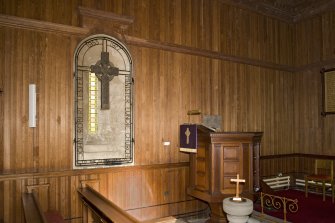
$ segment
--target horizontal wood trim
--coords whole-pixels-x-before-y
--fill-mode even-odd
[[[158,41],[147,40],[140,38],[126,35],[125,37],[128,44],[141,47],[151,48],[169,51],[180,53],[206,57],[209,58],[216,59],[233,62],[244,64],[266,68],[290,72],[294,72],[295,68],[287,65],[283,65],[256,60],[240,57],[222,54],[222,53],[214,51],[190,47],[175,44],[158,42]]]
[[[270,155],[262,156],[261,155],[260,160],[272,159],[281,158],[290,158],[303,157],[307,158],[324,159],[334,159],[335,161],[335,156],[326,155],[312,154],[294,153],[292,154],[288,154],[274,155]]]
[[[0,182],[3,181],[22,179],[26,179],[34,177],[54,177],[73,176],[84,175],[95,174],[99,174],[115,172],[124,171],[129,171],[142,170],[155,169],[174,168],[187,167],[189,166],[189,162],[181,162],[179,163],[173,163],[159,164],[145,165],[125,166],[106,168],[87,169],[73,170],[64,171],[44,172],[33,173],[15,174],[10,174],[2,173],[2,175],[0,175]]]
[[[78,8],[79,12],[79,14],[83,16],[90,17],[97,19],[103,20],[114,23],[125,25],[127,26],[133,24],[134,20],[134,18],[133,17],[120,15],[113,13],[100,10],[93,9],[79,6]]]
[[[323,67],[333,66],[335,62],[335,59],[332,59],[318,62],[304,65],[297,67],[286,65],[277,64],[258,60],[253,60],[253,59],[234,56],[228,55],[223,54],[219,52],[190,47],[175,44],[165,43],[140,38],[127,35],[124,36],[128,44],[131,45],[142,47],[157,49],[198,56],[199,56],[233,62],[255,66],[259,66],[259,67],[282,71],[291,72],[303,72],[309,70],[315,69],[319,69]]]
[[[60,24],[37,20],[12,16],[8,15],[0,14],[0,26],[4,26],[7,27],[24,29],[42,32],[50,32],[65,35],[83,36],[88,34],[90,30],[87,28],[78,27]]]
[[[315,70],[313,69],[321,70],[321,68],[334,68],[335,66],[335,58],[333,59],[331,59],[317,62],[309,64],[303,65],[301,66],[296,68],[295,72],[302,72],[310,70]]]

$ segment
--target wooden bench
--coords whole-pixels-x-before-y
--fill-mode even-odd
[[[33,191],[25,193],[22,194],[22,200],[24,213],[25,221],[27,223],[65,223],[65,222],[60,213],[56,211],[50,211],[44,212],[42,209],[38,200],[37,194]]]
[[[32,192],[34,193],[24,193],[22,194],[22,198],[24,213],[26,223],[47,223],[46,219],[42,210],[40,206],[37,198],[36,193]]]

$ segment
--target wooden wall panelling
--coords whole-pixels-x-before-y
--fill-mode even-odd
[[[23,37],[26,32],[18,32],[11,29],[3,30],[1,31],[4,32],[7,39],[3,42],[6,44],[4,53],[6,74],[4,81],[4,105],[4,131],[4,143],[3,152],[5,157],[4,162],[3,169],[7,171],[10,170],[15,170],[16,172],[31,171],[31,167],[32,161],[31,157],[24,157],[28,154],[31,154],[31,146],[32,142],[30,139],[32,132],[28,130],[27,121],[27,115],[26,113],[28,104],[22,102],[22,98],[26,98],[28,95],[28,83],[29,77],[23,67],[27,67],[29,63],[26,56],[23,56],[25,52],[23,46],[28,43],[28,47],[32,47],[29,43],[29,37],[25,39]],[[15,41],[9,42],[9,39],[15,39]],[[23,149],[27,146],[27,150]]]
[[[186,1],[181,1],[181,3],[180,8],[182,9],[181,18],[181,24],[180,28],[181,30],[180,36],[181,40],[181,45],[186,46],[191,46],[191,42],[192,40],[191,36],[193,35],[185,35],[185,33],[191,33],[192,26],[191,25],[193,20],[189,18],[193,18],[192,15],[192,9],[191,0],[184,0]]]
[[[74,219],[70,222],[76,222],[75,220],[79,220],[78,222],[81,222],[82,214],[82,204],[78,196],[76,196],[77,190],[81,186],[80,183],[80,176],[71,176],[70,179],[69,184],[70,196],[69,205],[70,212],[68,217],[66,218]]]
[[[71,109],[65,108],[71,106],[72,96],[72,84],[71,86],[72,76],[71,68],[66,60],[71,55],[66,55],[68,47],[64,43],[64,38],[58,38],[59,42],[53,42],[53,37],[43,35],[29,31],[19,31],[10,29],[6,31],[7,41],[5,52],[7,52],[5,69],[9,74],[5,80],[7,96],[4,115],[10,123],[6,124],[4,143],[5,142],[3,153],[8,157],[8,163],[4,163],[4,168],[8,170],[14,170],[18,172],[27,171],[33,171],[34,167],[34,156],[38,156],[41,151],[42,159],[37,162],[45,168],[44,164],[48,159],[42,156],[49,154],[62,155],[70,159],[65,159],[65,164],[51,164],[51,166],[65,168],[71,167],[71,156],[66,152],[72,153],[69,149],[72,146],[67,146],[63,143],[71,143],[71,134],[66,133],[65,130],[71,130],[71,118],[72,114]],[[28,96],[28,83],[33,83],[37,84],[37,96],[38,104],[41,109],[38,113],[38,126],[36,129],[28,128],[28,104],[27,100]],[[52,134],[49,130],[43,131],[36,131],[41,126],[43,130],[43,124],[50,122],[58,124],[46,127],[52,129]],[[47,140],[47,144],[40,147],[39,142],[34,140],[34,132],[39,135],[38,140]],[[56,159],[50,155],[49,160],[52,161],[64,162],[64,158]],[[59,113],[50,118],[46,115],[50,112]],[[66,107],[53,107],[53,102]],[[49,153],[43,153],[45,147],[50,149]],[[45,99],[49,97],[51,102],[45,103]],[[10,39],[17,40],[8,45]],[[51,41],[49,46],[44,40]],[[58,129],[57,126],[64,126],[65,128]],[[58,136],[54,131],[62,133]],[[51,145],[55,145],[57,149],[53,149]],[[58,151],[61,149],[66,150],[67,152]],[[63,61],[55,58],[64,58]],[[51,50],[45,52],[45,48]],[[50,98],[53,94],[56,98]],[[49,135],[45,136],[43,133],[47,134],[49,131]],[[58,87],[53,88],[57,83]],[[49,62],[49,66],[44,64]],[[49,86],[44,88],[44,84]],[[45,115],[48,120],[44,120]],[[63,72],[64,67],[67,71]],[[62,50],[64,54],[60,53]]]
[[[212,74],[211,70],[208,65],[209,61],[207,58],[198,58],[201,60],[198,72],[193,75],[200,78],[199,79],[200,83],[199,86],[200,92],[199,90],[200,95],[201,105],[201,111],[205,114],[210,114],[211,104],[212,101],[210,97],[211,88],[207,87],[211,85],[210,81]]]
[[[171,147],[169,153],[169,159],[165,161],[173,163],[178,161],[179,154],[178,147],[179,143],[177,141],[179,121],[180,103],[181,98],[180,91],[180,74],[179,69],[180,65],[177,59],[178,55],[169,51],[167,54],[167,60],[165,66],[167,78],[166,83],[166,103],[167,107],[166,108],[168,112],[166,113],[168,122],[166,128],[168,136],[171,137],[172,141]]]
[[[264,178],[276,176],[280,173],[284,175],[289,175],[293,177],[292,180],[294,181],[295,178],[303,179],[305,174],[310,174],[314,172],[314,163],[315,159],[334,159],[334,156],[310,154],[294,153],[294,154],[262,156],[260,160],[260,166],[261,176]]]
[[[334,27],[335,25],[335,15],[334,11],[322,14],[322,19],[322,59],[325,60],[332,58],[333,60],[335,57],[335,47],[334,49],[335,41],[335,33],[331,27]]]
[[[190,97],[197,100],[196,94],[200,94],[192,84],[191,78],[196,79],[198,71],[192,72],[184,68],[184,66],[191,67],[192,64],[182,62],[187,58],[185,55],[149,49],[138,49],[135,54],[139,55],[144,53],[148,55],[145,64],[148,64],[146,69],[138,67],[142,70],[141,75],[136,74],[136,89],[142,89],[135,99],[139,103],[136,109],[139,122],[136,126],[136,129],[146,129],[147,133],[136,140],[136,145],[142,145],[142,143],[149,143],[153,145],[155,149],[151,155],[149,150],[146,154],[140,152],[141,148],[136,151],[136,161],[139,163],[144,162],[179,162],[186,159],[185,155],[179,153],[178,146],[178,127],[179,123],[188,121],[186,115],[188,110],[200,108],[200,106],[193,106]],[[162,147],[162,139],[171,141],[171,145],[166,147]],[[209,76],[209,72],[202,72],[203,77]],[[156,64],[160,64],[159,68]],[[145,105],[145,110],[142,109]],[[149,114],[142,114],[146,112]]]
[[[146,4],[149,4],[145,6],[148,7],[148,12],[145,18],[145,20],[147,24],[148,29],[147,30],[148,38],[151,39],[159,39],[159,35],[165,32],[160,32],[160,23],[161,19],[165,17],[163,14],[160,14],[161,12],[164,13],[164,11],[159,10],[161,2],[162,1],[155,1],[151,0]]]
[[[165,111],[168,111],[168,108],[162,107],[162,105],[165,105],[164,100],[159,100],[164,96],[159,92],[161,92],[161,88],[164,82],[160,80],[161,75],[159,69],[160,68],[159,64],[160,56],[159,57],[160,52],[157,50],[152,50],[151,54],[152,60],[148,64],[149,71],[148,72],[152,77],[152,84],[150,87],[152,90],[151,94],[152,98],[152,120],[160,120],[164,117]],[[153,138],[153,144],[154,152],[151,160],[154,161],[162,162],[162,158],[161,154],[163,154],[165,149],[162,145],[162,141],[170,139],[170,136],[164,134],[164,122],[157,121],[152,122],[154,135]],[[150,77],[146,78],[149,79]]]
[[[174,8],[174,9],[169,11],[169,12],[173,12],[173,17],[172,17],[174,21],[173,23],[169,23],[172,25],[171,30],[173,34],[172,39],[174,43],[181,44],[182,36],[184,31],[181,28],[181,22],[182,24],[181,15],[183,13],[183,9],[181,7],[181,2],[182,1],[178,0],[174,2],[172,0],[172,5]],[[173,4],[174,3],[176,4]]]
[[[190,36],[191,44],[192,47],[199,47],[199,39],[200,35],[199,30],[202,28],[199,26],[200,22],[200,16],[199,7],[196,3],[195,5],[193,0],[190,2],[190,14],[188,18],[188,20],[190,20],[191,21],[187,23],[190,25],[190,31],[188,35]],[[187,21],[186,19],[185,21]]]
[[[188,61],[190,63],[189,66],[190,70],[185,72],[189,75],[189,89],[190,95],[188,109],[191,110],[197,110],[197,109],[201,110],[201,94],[201,89],[199,88],[200,78],[198,75],[199,71],[200,58],[196,56],[191,56]],[[186,121],[192,123],[199,123],[202,121],[201,120],[200,116],[190,116],[190,119]]]
[[[160,0],[159,5],[156,9],[158,9],[157,12],[161,15],[157,17],[159,18],[153,17],[157,15],[151,13],[150,18],[150,20],[157,20],[157,23],[153,23],[157,26],[153,27],[160,33],[154,33],[156,34],[151,36],[156,38],[160,41],[165,42],[169,42],[171,33],[172,33],[170,23],[170,18],[172,19],[170,14],[172,14],[174,9],[170,7],[171,3],[171,1],[161,1]],[[151,11],[155,11],[155,9],[156,8],[151,8]]]
[[[22,207],[22,203],[21,196],[20,192],[22,187],[21,186],[21,181],[19,180],[17,180],[12,182],[13,184],[11,185],[12,187],[14,197],[13,195],[10,199],[12,199],[14,205],[13,209],[14,213],[21,209]],[[17,222],[22,220],[22,216],[18,215],[19,216],[15,216],[15,221],[17,221]]]
[[[221,27],[218,25],[220,22],[221,17],[220,12],[220,6],[218,2],[217,1],[213,1],[210,3],[212,3],[209,14],[211,14],[212,18],[208,23],[210,23],[207,25],[211,27],[210,33],[211,35],[208,34],[210,39],[211,45],[211,49],[214,51],[219,51],[221,46],[220,45],[220,39]]]
[[[192,68],[193,66],[191,62],[192,60],[192,56],[190,57],[185,55],[181,55],[181,58],[179,62],[180,68],[180,96],[179,94],[180,99],[180,103],[179,122],[181,123],[185,123],[189,122],[188,116],[187,113],[189,110],[198,109],[192,104],[192,100],[194,96],[195,92],[195,90],[192,86],[192,75],[193,77]],[[188,155],[182,153],[179,155],[184,155],[185,158],[187,155],[187,162],[188,160]],[[178,139],[179,139],[179,135],[178,134]],[[194,117],[189,117],[192,118]],[[179,144],[179,140],[178,141]]]
[[[212,62],[211,66],[212,70],[210,74],[211,76],[211,84],[212,88],[210,89],[212,98],[211,111],[209,114],[212,114],[217,115],[222,114],[222,100],[220,100],[222,93],[222,77],[221,75],[222,71],[221,66],[221,62],[218,60],[212,60]],[[221,122],[221,128],[223,127]]]
[[[148,40],[132,36],[125,35],[125,40],[129,45],[133,45],[141,47],[153,48],[158,49],[170,51],[179,53],[202,56],[203,57],[217,59],[224,61],[229,61],[244,64],[248,64],[254,66],[273,69],[274,70],[280,70],[290,72],[295,72],[297,69],[289,65],[283,65],[275,63],[243,57],[236,56],[223,53],[199,48],[183,46],[181,45],[167,43]],[[330,63],[327,61],[323,63]],[[303,67],[299,69],[306,69]],[[313,63],[312,67],[315,66]]]
[[[4,122],[5,124],[4,115],[4,93],[5,95],[4,88],[4,81],[5,75],[4,75],[6,71],[0,73],[0,119],[0,157],[4,157]],[[0,32],[0,58],[5,58],[5,32]],[[0,159],[0,172],[1,174],[3,169],[4,163],[4,159]],[[0,61],[0,66],[4,68],[5,66],[5,60],[3,59],[1,60]]]
[[[323,67],[331,67],[333,63],[323,65],[323,61],[331,61],[335,56],[331,45],[334,40],[330,38],[335,33],[334,30],[329,28],[334,20],[334,12],[330,11],[320,16],[299,22],[296,26],[296,49],[295,56],[297,60],[296,64],[299,66],[307,64],[315,63],[315,67],[307,66],[305,70],[300,70],[295,75],[295,83],[294,87],[296,92],[295,97],[295,136],[297,143],[295,146],[297,152],[302,152],[315,154],[334,155],[334,141],[329,136],[333,134],[333,128],[329,126],[334,126],[334,120],[331,115],[325,118],[321,117],[321,104],[322,100],[321,93],[321,84],[320,69]]]
[[[142,200],[142,204],[144,207],[151,206],[155,204],[155,197],[159,197],[163,195],[162,194],[161,191],[157,190],[157,188],[155,188],[155,183],[153,183],[155,179],[154,177],[155,175],[156,170],[148,170],[150,171],[142,172],[141,183],[141,187],[142,189],[141,194]],[[168,176],[164,175],[162,176],[166,177]],[[161,172],[161,170],[157,170],[160,172]]]
[[[225,131],[264,131],[264,142],[262,139],[262,155],[284,153],[292,150],[292,137],[288,134],[292,133],[293,124],[289,121],[293,116],[291,104],[292,105],[293,99],[289,96],[293,94],[292,86],[293,80],[290,73],[282,72],[274,72],[270,70],[252,68],[245,65],[240,65],[224,63],[226,69],[222,72],[223,80],[222,80],[224,92],[222,97],[224,103],[223,112],[223,122]]]
[[[45,82],[40,84],[45,86],[45,92],[41,92],[41,99],[43,101],[45,116],[40,117],[43,120],[41,124],[46,124],[44,127],[48,136],[40,137],[51,141],[44,141],[44,145],[48,152],[48,160],[56,158],[56,163],[51,161],[49,167],[47,168],[55,170],[64,169],[69,169],[72,165],[72,134],[70,134],[72,129],[72,110],[73,106],[72,85],[73,76],[71,64],[67,61],[72,61],[72,56],[69,51],[70,39],[68,38],[62,38],[49,36],[50,42],[54,43],[53,45],[47,46],[47,50],[46,54],[49,55],[46,60],[48,70],[45,70],[44,77]]]
[[[157,79],[158,83],[154,85],[155,87],[155,91],[154,95],[158,96],[155,107],[156,109],[158,105],[159,110],[156,112],[159,117],[157,124],[159,124],[160,130],[160,134],[156,137],[159,137],[157,141],[161,143],[157,147],[160,151],[158,154],[159,158],[159,162],[162,163],[166,162],[166,160],[170,155],[173,143],[169,147],[163,148],[161,142],[163,140],[168,140],[171,142],[172,139],[170,134],[168,120],[167,115],[170,111],[171,107],[168,105],[166,100],[167,96],[167,78],[168,80],[167,74],[168,70],[163,66],[160,65],[166,64],[167,53],[163,51],[158,51],[156,55],[158,60],[154,61],[158,63],[153,67],[157,66]]]
[[[157,11],[157,4],[148,4],[147,2],[143,2],[133,5],[126,2],[113,2],[113,4],[106,2],[93,3],[93,1],[86,1],[82,3],[84,7],[89,7],[121,14],[122,11],[131,13],[136,16],[138,22],[133,26],[143,29],[143,38],[147,33],[144,29],[148,29],[147,22],[149,14],[149,21],[154,21],[150,23],[150,29],[160,30],[164,33],[170,34],[170,38],[162,41],[179,43],[180,36],[189,36],[188,38],[196,36],[200,38],[198,42],[209,45],[204,47],[200,45],[198,46],[207,50],[212,44],[209,36],[214,36],[212,30],[217,30],[217,28],[222,26],[218,22],[218,18],[222,18],[220,15],[217,17],[211,14],[208,16],[205,10],[211,11],[218,6],[224,9],[220,14],[227,14],[226,11],[230,11],[232,16],[224,20],[229,23],[240,17],[239,21],[248,21],[252,18],[260,18],[259,15],[226,5],[216,1],[204,2],[201,8],[197,2],[190,1],[191,9],[189,16],[187,16],[188,20],[183,20],[181,21],[178,10],[183,3],[176,1],[171,4],[168,1],[160,3],[161,7],[160,9],[161,13],[172,11],[171,15],[164,16],[172,22],[160,23],[160,28],[155,22],[155,19],[150,19],[156,15],[153,11]],[[232,39],[238,48],[243,52],[244,56],[247,56],[245,52],[248,47],[242,47],[247,41],[249,46],[253,44],[249,44],[255,41],[254,39],[245,39],[251,31],[248,23],[239,22],[242,28],[238,28]],[[193,27],[201,26],[195,33],[189,32],[181,32],[178,24],[182,24],[190,20],[194,21],[192,17],[197,17],[200,19],[196,19]],[[76,25],[74,22],[77,15],[73,13],[75,10],[63,12],[67,15],[58,23]],[[285,26],[285,23],[273,22],[274,26],[283,26],[285,30],[289,26]],[[40,19],[55,14],[53,12],[40,15]],[[53,9],[61,9],[62,3],[54,5]],[[52,19],[48,17],[47,21],[52,20],[55,22],[59,22],[53,15]],[[166,24],[170,24],[174,28],[167,29]],[[263,21],[269,18],[263,16],[261,18]],[[230,50],[230,55],[238,50]],[[216,27],[212,28],[210,24],[216,24]],[[46,5],[41,4],[41,8],[47,7],[49,9]],[[269,51],[270,48],[262,47],[264,49]],[[281,41],[286,41],[285,38],[280,38]],[[249,52],[257,51],[257,49],[253,49]],[[262,27],[258,31],[263,32]],[[135,36],[142,36],[135,33]],[[237,27],[231,26],[229,28],[235,28]],[[232,33],[227,32],[228,36]],[[283,56],[284,59],[289,57]],[[72,16],[72,20],[68,19]],[[137,10],[134,10],[135,6]],[[232,44],[228,44],[229,47]],[[166,10],[167,8],[171,10]]]
[[[249,110],[254,112],[250,112],[246,111],[246,117],[247,129],[254,132],[261,131],[260,125],[261,126],[262,126],[261,121],[262,114],[261,103],[262,98],[261,95],[261,78],[260,71],[257,67],[246,66],[246,84],[248,89],[249,89],[246,94],[248,109]],[[247,93],[249,92],[253,92],[253,94]]]
[[[321,78],[320,74],[317,70],[300,73],[295,74],[295,81],[294,88],[296,89],[295,102],[295,117],[297,121],[295,124],[295,131],[296,139],[298,143],[296,147],[298,149],[303,149],[303,151],[296,151],[314,154],[312,153],[319,154],[317,153],[323,154],[322,150],[322,146],[321,131],[323,119],[321,116]]]
[[[140,148],[142,151],[143,158],[142,156],[140,160],[136,160],[141,164],[144,160],[147,162],[153,162],[153,160],[151,159],[154,148],[150,150],[149,149],[154,139],[152,126],[153,122],[152,118],[152,109],[153,109],[151,105],[152,101],[152,97],[154,93],[152,90],[153,89],[151,84],[152,78],[150,70],[150,56],[148,53],[149,49],[141,49],[141,61],[142,67],[140,64],[136,65],[141,67],[135,67],[136,73],[136,87],[138,94],[136,94],[136,101],[139,107],[138,112],[141,108],[141,112],[136,116],[136,120],[140,121],[139,126],[135,121],[135,125],[137,132],[137,139],[141,140],[141,143],[136,145],[136,148]],[[145,130],[145,134],[140,134],[140,129]]]
[[[208,49],[213,49],[213,46],[212,37],[214,34],[212,25],[215,20],[216,22],[216,18],[214,16],[213,18],[212,9],[213,11],[215,10],[213,7],[213,1],[209,1],[211,2],[203,2],[203,6],[201,10],[201,16],[202,20],[201,23],[203,35],[203,38],[201,42],[203,43],[203,47],[201,48]]]
[[[13,216],[13,203],[15,202],[11,202],[10,197],[12,194],[13,196],[12,189],[11,184],[9,183],[13,181],[2,181],[3,187],[2,186],[3,192],[3,196],[2,205],[0,206],[4,207],[1,214],[3,214],[0,218],[4,220],[2,221],[15,222],[12,220]]]
[[[314,18],[308,19],[306,21],[299,23],[295,25],[296,34],[296,56],[295,54],[296,61],[296,65],[299,66],[303,65],[317,62],[321,60],[321,56],[322,48],[321,44],[322,42],[322,32],[321,27],[322,29],[320,17],[317,17],[317,19]]]
[[[0,219],[4,219],[5,213],[5,207],[6,203],[4,202],[5,200],[5,189],[4,185],[5,185],[4,181],[1,181],[0,184],[0,201],[3,201],[1,202],[0,203]],[[6,209],[8,209],[7,207]]]
[[[2,3],[4,7],[0,7],[0,13],[7,15],[16,16],[22,18],[26,18],[30,19],[46,21],[51,23],[55,23],[67,25],[78,25],[77,14],[77,10],[76,8],[78,3],[75,1],[71,1],[71,5],[66,1],[48,2],[48,4],[44,1],[39,1],[33,4],[28,1],[13,1],[11,2],[1,1],[1,5]],[[22,27],[23,23],[21,20],[21,25],[19,22],[17,27]],[[24,10],[28,8],[30,10]],[[39,31],[39,28],[35,29]],[[61,11],[61,16],[59,16]]]

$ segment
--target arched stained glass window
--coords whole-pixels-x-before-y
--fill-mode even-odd
[[[128,165],[133,163],[133,91],[132,60],[129,52],[123,43],[112,37],[100,34],[88,37],[79,43],[75,53],[75,119],[74,168],[82,168],[86,167],[120,165]]]

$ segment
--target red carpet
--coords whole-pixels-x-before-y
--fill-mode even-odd
[[[64,221],[60,213],[56,211],[48,211],[44,213],[45,215],[45,217],[48,223],[65,223],[65,219]]]
[[[292,199],[298,199],[298,211],[295,213],[287,213],[287,221],[295,223],[335,223],[335,203],[333,204],[330,196],[326,196],[326,200],[324,203],[322,200],[322,195],[309,193],[307,198],[305,198],[305,193],[302,191],[294,190],[290,189],[290,190],[277,191],[275,195],[284,197]],[[283,219],[283,210],[278,210],[271,208],[270,209],[264,208],[264,212],[269,215],[282,219]],[[260,202],[255,203],[255,210],[261,211],[260,206]]]

